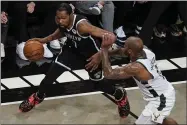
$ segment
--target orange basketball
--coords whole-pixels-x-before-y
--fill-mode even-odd
[[[32,61],[37,61],[43,58],[44,53],[44,49],[43,44],[38,41],[27,41],[25,44],[24,49],[23,49],[25,57],[29,60]]]

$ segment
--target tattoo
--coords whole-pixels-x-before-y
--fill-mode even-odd
[[[104,75],[107,76],[109,75],[107,74],[110,74],[112,70],[111,63],[110,65],[108,54],[108,50],[104,49],[100,50],[102,51],[101,55],[102,59],[102,66],[104,71]]]
[[[133,76],[137,76],[140,72],[141,68],[142,70],[142,65],[138,63],[130,63],[122,67],[114,69],[112,69],[111,65],[108,58],[108,51],[105,49],[103,49],[102,52],[102,64],[105,78],[110,79],[125,79],[129,78]]]
[[[125,55],[120,47],[119,49],[111,50],[108,51],[109,56],[120,55],[121,56],[125,56]]]

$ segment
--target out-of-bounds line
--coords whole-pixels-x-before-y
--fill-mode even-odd
[[[81,96],[92,95],[97,94],[101,94],[104,92],[98,91],[96,92],[91,92],[78,94],[68,95],[63,96],[49,97],[44,99],[47,100],[59,99],[73,97]],[[22,102],[23,101],[15,101],[15,102],[1,103],[1,105],[5,105],[18,104]],[[182,84],[187,83],[187,81],[180,81],[176,82],[172,82],[173,85]],[[125,88],[125,90],[131,90],[140,89],[137,87],[128,87],[130,88]]]
[[[20,78],[32,87],[34,87],[34,85],[22,76],[20,76]]]
[[[1,82],[1,86],[5,88],[6,90],[10,89],[2,83]]]
[[[49,97],[45,98],[45,100],[52,100],[57,99],[68,98],[72,97],[83,96],[89,95],[100,94],[104,92],[98,91],[96,92],[91,92],[78,94],[68,95],[63,96]],[[5,105],[18,104],[22,102],[23,101],[15,101],[15,102],[1,103],[1,105]]]
[[[174,65],[179,69],[183,68],[178,65],[173,61],[169,59],[167,59],[170,63]]]

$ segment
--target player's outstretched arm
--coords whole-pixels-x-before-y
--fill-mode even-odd
[[[58,39],[62,37],[62,32],[61,34],[59,27],[54,33],[44,38],[42,38],[41,42],[44,43],[45,43]]]
[[[125,55],[122,49],[123,48],[117,48],[119,49],[112,50],[108,50],[108,52],[109,56],[113,56],[117,55],[124,56]]]
[[[104,73],[104,77],[107,79],[125,79],[129,78],[133,76],[137,76],[140,72],[142,68],[142,65],[138,63],[130,63],[122,67],[118,68],[112,69],[111,65],[109,61],[108,54],[108,50],[106,48],[102,48],[101,52],[102,60],[102,65]]]
[[[113,33],[102,29],[92,25],[88,22],[85,20],[83,21],[81,21],[78,25],[77,27],[78,31],[81,35],[84,34],[89,34],[98,38],[102,39],[103,35],[107,33],[111,35],[111,37],[112,41],[109,41],[113,43],[109,43],[107,44],[111,45],[116,41],[116,37]]]
[[[64,36],[62,34],[59,29],[59,27],[54,33],[44,38],[34,38],[27,40],[30,41],[38,41],[42,43],[46,43],[60,38]]]

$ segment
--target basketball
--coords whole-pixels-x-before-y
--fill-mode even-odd
[[[26,42],[23,50],[24,52],[25,57],[29,60],[32,61],[37,61],[43,58],[44,53],[44,49],[43,44],[38,41],[31,40]]]

